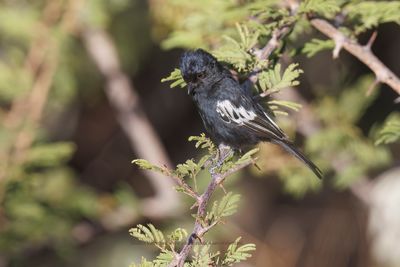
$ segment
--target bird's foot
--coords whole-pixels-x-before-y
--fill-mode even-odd
[[[218,151],[213,165],[210,169],[210,172],[213,173],[222,166],[227,159],[231,158],[234,154],[234,150],[230,147],[226,145],[222,144],[221,143],[218,147]]]

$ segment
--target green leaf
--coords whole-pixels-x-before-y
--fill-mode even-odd
[[[237,211],[238,205],[240,199],[240,195],[238,194],[233,194],[232,192],[228,192],[221,200],[222,201],[215,201],[213,204],[211,211],[207,213],[206,218],[207,221],[212,222],[218,221],[223,217],[231,216],[232,215]]]
[[[161,248],[165,248],[165,244],[166,244],[164,236],[162,232],[154,227],[152,224],[147,224],[147,227],[143,225],[139,224],[134,228],[131,228],[129,231],[130,235],[136,238],[141,241],[148,243],[152,243]]]
[[[379,132],[378,137],[375,142],[375,145],[386,144],[388,144],[396,142],[400,140],[400,113],[392,113],[385,122],[382,128]]]
[[[254,251],[256,248],[255,244],[250,244],[252,243],[241,245],[243,246],[238,246],[241,237],[240,237],[236,239],[234,243],[230,244],[226,252],[225,257],[222,263],[223,266],[231,266],[236,263],[238,263],[251,257],[251,254],[248,252]]]
[[[146,160],[142,159],[136,159],[131,162],[134,164],[135,164],[140,168],[145,170],[149,170],[153,171],[167,175],[169,174],[168,170],[164,167],[160,167],[151,163]]]
[[[186,86],[186,83],[183,78],[179,69],[175,68],[173,72],[171,72],[171,73],[168,77],[161,79],[161,82],[173,82],[170,84],[170,88],[174,88],[174,87],[178,86],[182,88]]]
[[[178,241],[181,241],[186,238],[188,234],[186,230],[182,228],[176,228],[172,233],[167,236],[168,243],[174,243]]]
[[[207,149],[211,155],[216,153],[216,148],[214,144],[210,139],[206,137],[204,133],[200,133],[202,134],[199,136],[191,136],[187,139],[190,141],[195,141],[195,147],[198,148]]]
[[[207,267],[211,265],[212,267],[212,255],[210,255],[209,251],[210,249],[210,245],[195,245],[194,247],[194,251],[193,260],[190,264],[190,266],[197,267]]]
[[[299,8],[298,11],[300,13],[316,13],[321,15],[327,18],[331,18],[339,12],[341,8],[340,5],[342,1],[332,0],[306,0],[301,3]]]
[[[257,44],[259,37],[259,31],[256,29],[252,30],[251,31],[247,25],[243,24],[236,23],[236,28],[240,40],[238,41],[228,36],[223,36],[224,41],[225,39],[225,44],[217,49],[214,53],[217,58],[221,61],[227,62],[233,65],[233,67],[239,71],[249,71],[252,67],[251,62],[254,61],[254,55],[250,52],[253,47]]]
[[[278,110],[282,107],[284,107],[292,110],[297,112],[298,111],[301,109],[302,105],[291,101],[277,100],[272,100],[267,102],[268,106],[274,113],[275,114],[281,110]]]
[[[261,72],[259,76],[259,84],[262,90],[263,91],[267,91],[273,93],[280,91],[280,90],[289,87],[296,86],[300,83],[297,79],[303,71],[297,68],[299,64],[293,63],[288,66],[281,76],[281,66],[278,62],[274,68]]]
[[[238,165],[246,162],[252,159],[252,156],[256,154],[258,151],[259,153],[259,148],[254,148],[247,152],[242,156],[235,162],[235,165]]]
[[[305,44],[302,50],[302,53],[306,54],[307,57],[311,57],[320,52],[324,50],[332,49],[336,46],[335,45],[334,41],[330,39],[326,40],[324,40],[313,38],[311,41]]]
[[[168,265],[174,258],[174,253],[171,251],[165,250],[167,251],[162,251],[156,258],[153,262],[155,266],[168,266]]]
[[[28,149],[27,158],[25,164],[30,167],[53,167],[65,163],[71,156],[75,149],[75,145],[73,143],[63,142],[58,143],[40,144],[34,145],[29,151]]]
[[[400,1],[361,1],[358,3],[351,3],[345,7],[345,11],[346,15],[354,26],[355,23],[355,33],[358,34],[367,30],[375,27],[383,23],[392,22],[396,23],[400,25]]]
[[[156,267],[154,263],[149,261],[143,257],[142,256],[141,262],[138,264],[133,263],[128,266],[130,267]]]
[[[195,162],[191,159],[182,164],[178,164],[176,169],[174,173],[178,176],[181,177],[190,176],[190,178],[195,179],[198,174],[202,169],[202,168],[205,163],[210,157],[209,155],[205,155],[200,159],[198,163]]]

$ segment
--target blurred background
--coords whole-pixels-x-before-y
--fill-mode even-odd
[[[144,158],[154,163],[172,166],[200,155],[186,139],[204,131],[199,117],[184,89],[172,88],[159,81],[177,67],[182,49],[172,49],[179,40],[179,23],[191,13],[173,1],[105,0],[1,0],[0,8],[0,266],[77,266],[106,267],[127,266],[144,256],[152,259],[156,252],[151,246],[143,245],[129,236],[128,229],[139,223],[150,223],[167,230],[179,226],[191,230],[194,221],[190,214],[191,200],[173,191],[173,182],[157,174],[140,171],[130,163],[134,158]],[[308,267],[400,266],[400,145],[396,144],[374,146],[374,132],[400,105],[394,102],[398,96],[391,88],[379,84],[366,96],[374,77],[367,68],[344,51],[338,60],[332,60],[331,51],[325,51],[310,59],[303,56],[295,57],[304,71],[299,87],[282,92],[276,97],[295,101],[304,105],[300,112],[278,117],[278,122],[323,169],[328,178],[320,182],[294,159],[273,145],[262,143],[259,163],[261,171],[251,167],[228,179],[226,187],[243,195],[239,213],[209,234],[208,239],[223,247],[240,235],[244,241],[254,243],[258,246],[251,259],[241,266]],[[389,23],[380,26],[373,51],[395,74],[400,75],[400,27]],[[194,33],[198,23],[212,31],[214,15],[208,14],[209,24],[191,15]],[[367,42],[370,31],[360,37],[361,44]],[[207,183],[208,176],[204,174],[200,183]],[[201,12],[201,7],[195,6],[193,10]]]

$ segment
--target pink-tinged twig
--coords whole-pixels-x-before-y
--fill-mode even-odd
[[[337,57],[341,48],[345,49],[348,52],[357,58],[367,66],[373,71],[376,77],[377,82],[381,82],[386,84],[399,94],[400,94],[400,79],[389,69],[373,54],[371,50],[371,46],[376,37],[376,34],[373,34],[366,46],[361,45],[356,41],[349,38],[337,29],[326,20],[317,18],[314,18],[309,20],[313,27],[331,39],[334,40],[335,44],[334,57]]]
[[[176,254],[174,259],[169,265],[169,267],[183,267],[185,262],[197,239],[201,241],[205,233],[206,233],[214,226],[219,222],[214,222],[209,225],[203,225],[202,219],[204,219],[206,212],[207,206],[211,197],[217,186],[221,184],[228,176],[253,163],[253,159],[249,159],[249,160],[235,166],[223,173],[219,173],[212,171],[212,168],[210,168],[211,180],[204,193],[197,198],[197,202],[198,206],[194,228],[188,239],[186,243],[181,250],[180,253]]]

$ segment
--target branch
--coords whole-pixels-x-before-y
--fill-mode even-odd
[[[26,94],[13,100],[10,110],[4,120],[4,126],[9,129],[16,131],[15,138],[9,148],[4,154],[0,153],[0,157],[3,164],[0,173],[0,181],[4,180],[12,172],[12,168],[22,164],[26,159],[26,154],[36,137],[36,131],[39,126],[46,105],[53,81],[54,76],[58,66],[59,50],[58,44],[51,34],[51,29],[57,20],[64,21],[65,18],[62,12],[62,1],[47,1],[44,9],[43,16],[35,28],[37,35],[35,39],[31,42],[24,64],[24,70],[34,78],[31,87]],[[61,30],[68,34],[67,30],[61,27]],[[0,200],[4,192],[0,191]]]
[[[132,148],[140,158],[145,158],[153,162],[161,163],[168,166],[172,165],[168,156],[160,140],[143,110],[140,104],[140,100],[135,89],[129,80],[128,76],[122,72],[114,42],[104,30],[91,28],[88,26],[82,28],[81,33],[86,49],[99,70],[106,79],[107,86],[105,88],[105,92],[111,105],[116,112],[117,119],[126,136],[128,137]],[[155,217],[160,217],[169,216],[177,210],[176,208],[179,204],[179,200],[177,194],[173,189],[173,182],[162,175],[155,172],[145,171],[156,191],[156,196],[145,201],[142,209],[146,216]]]
[[[399,94],[400,94],[400,79],[379,60],[372,52],[370,48],[372,46],[370,41],[366,46],[362,46],[357,42],[351,39],[346,36],[327,21],[323,19],[315,18],[310,20],[311,24],[319,31],[334,41],[336,45],[334,52],[334,57],[338,56],[339,51],[342,47],[351,54],[357,58],[372,70],[374,73],[378,82],[381,82],[386,84]],[[375,33],[371,39],[373,43],[375,37]]]
[[[217,186],[222,184],[226,177],[255,162],[251,159],[240,164],[235,165],[227,171],[223,173],[218,173],[214,172],[212,166],[210,169],[211,180],[203,194],[197,198],[197,202],[198,206],[194,228],[187,241],[183,248],[181,250],[179,254],[176,254],[174,259],[169,265],[169,267],[183,267],[186,260],[188,256],[194,245],[195,240],[198,239],[202,242],[202,238],[211,228],[217,224],[217,222],[205,226],[202,220],[206,214],[206,209],[210,199]]]
[[[279,47],[282,39],[290,32],[292,28],[292,24],[288,25],[285,25],[281,27],[274,30],[272,34],[271,38],[263,48],[255,51],[255,55],[260,61],[269,58],[272,53]],[[253,74],[249,76],[249,80],[253,83],[257,83],[258,75],[261,69],[254,69],[252,73]]]

